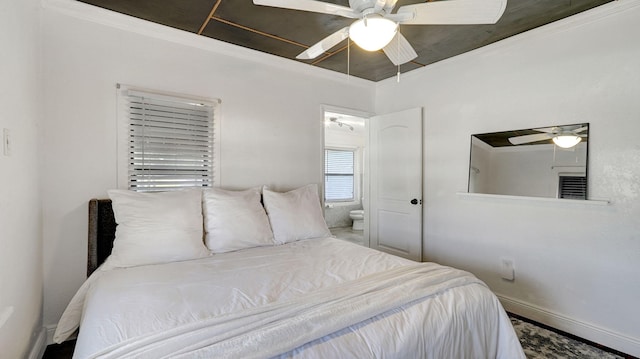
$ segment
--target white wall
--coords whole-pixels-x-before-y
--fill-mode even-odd
[[[513,147],[499,147],[493,148],[485,144],[477,145],[472,141],[471,166],[477,168],[478,172],[471,171],[469,192],[478,193],[553,198],[558,196],[559,174],[566,175],[573,174],[577,176],[584,176],[586,172],[585,164],[586,160],[587,146],[585,142],[569,149],[563,149],[552,144],[542,145],[529,145]]]
[[[637,307],[640,302],[640,168],[640,147],[636,138],[640,130],[640,40],[640,0],[619,0],[584,13],[405,75],[398,85],[394,79],[377,83],[376,113],[387,113],[417,106],[424,106],[424,179],[424,258],[470,270],[486,282],[514,310],[634,355],[640,355],[640,318]],[[455,192],[466,192],[469,160],[469,136],[473,134],[567,123],[590,123],[589,154],[590,196],[612,200],[612,205],[605,206],[458,196]],[[502,281],[497,273],[501,255],[515,260],[515,282]]]
[[[280,190],[322,180],[322,103],[370,112],[385,113],[417,106],[425,108],[425,167],[424,258],[472,270],[517,311],[526,311],[546,322],[638,356],[640,352],[640,317],[632,315],[640,296],[638,283],[640,244],[640,147],[632,142],[640,127],[640,75],[637,63],[640,47],[635,35],[640,32],[640,11],[637,0],[620,0],[574,17],[405,75],[399,85],[393,79],[375,85],[336,74],[138,21],[131,20],[69,0],[44,0],[44,112],[42,129],[45,293],[44,325],[55,325],[67,303],[84,278],[86,262],[86,216],[88,198],[106,196],[106,190],[116,186],[116,129],[115,82],[222,99],[222,186],[241,188],[267,183]],[[467,198],[454,194],[467,189],[470,134],[580,122],[590,122],[590,195],[610,199],[613,205],[603,206]],[[12,88],[28,86],[18,103],[3,96],[3,111],[11,106],[10,119],[27,113],[28,120],[10,125],[25,131],[26,152],[20,160],[27,172],[10,179],[2,194],[2,221],[19,212],[27,223],[13,222],[1,232],[21,238],[9,244],[21,248],[0,254],[14,268],[22,266],[39,269],[37,260],[24,260],[38,255],[39,226],[31,226],[39,197],[23,187],[37,187],[36,154],[32,152],[37,112],[35,70],[23,56],[7,61],[14,67],[0,69],[16,82]],[[29,54],[35,49],[13,39],[14,29],[36,25],[3,10],[2,32],[15,53]],[[34,288],[15,293],[30,297],[18,305],[31,307],[38,303],[39,275],[22,271],[18,278],[7,278],[2,267],[2,287],[28,281]],[[499,256],[510,256],[516,263],[516,279],[513,283],[502,281],[497,274]],[[10,321],[0,330],[25,331],[28,310],[20,308],[20,325]],[[9,202],[13,212],[5,214],[4,198],[22,196]],[[10,164],[0,162],[3,174]],[[2,296],[0,310],[8,306]],[[19,337],[11,332],[8,341]]]
[[[558,195],[559,179],[559,173],[565,174],[574,173],[585,175],[586,144],[582,143],[570,149],[554,148],[554,145],[540,145],[520,146],[513,148],[505,147],[496,149],[493,153],[491,159],[490,183],[492,187],[488,193],[525,196],[554,198]]]
[[[492,194],[491,180],[493,176],[492,174],[491,161],[492,147],[486,144],[477,138],[472,136],[470,158],[469,175],[468,192],[473,193],[479,193]]]
[[[344,227],[350,227],[353,223],[349,212],[353,210],[362,209],[362,200],[364,173],[363,162],[364,164],[365,142],[365,131],[364,118],[350,119],[349,124],[353,125],[353,131],[346,127],[341,127],[335,124],[325,124],[324,135],[324,140],[325,148],[348,149],[355,150],[354,167],[354,201],[325,203],[324,213],[326,222],[329,228]]]
[[[4,1],[0,3],[0,43],[2,47],[0,54],[0,78],[2,82],[0,89],[0,134],[4,128],[10,131],[11,155],[5,156],[0,145],[0,349],[0,355],[4,358],[20,358],[29,356],[31,348],[36,348],[38,339],[43,344],[41,317],[42,313],[42,254],[41,221],[38,158],[38,131],[40,112],[39,14],[39,0],[23,1]]]
[[[280,191],[309,183],[323,183],[322,104],[371,112],[373,108],[374,88],[372,83],[334,73],[162,27],[67,0],[45,1],[44,22],[44,83],[46,119],[44,125],[44,255],[45,288],[44,325],[55,325],[71,297],[85,278],[87,237],[87,201],[93,197],[106,197],[106,190],[116,187],[116,82],[166,91],[220,98],[222,102],[221,183],[223,187],[242,188],[267,184]]]

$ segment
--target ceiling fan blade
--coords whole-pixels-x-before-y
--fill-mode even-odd
[[[514,145],[518,145],[528,143],[541,141],[549,139],[553,137],[553,135],[548,133],[541,133],[539,134],[535,134],[512,137],[511,137],[507,140]]]
[[[575,125],[572,125],[568,126],[558,126],[543,128],[537,128],[533,130],[543,132],[556,134],[564,132],[569,132],[578,133],[587,130],[588,128],[587,126]]]
[[[557,133],[561,130],[557,127],[548,127],[546,128],[537,128],[533,129],[533,130],[541,132],[550,133]]]
[[[391,40],[389,44],[383,48],[384,52],[394,65],[398,66],[414,59],[418,56],[414,49],[403,35],[399,32],[397,32],[395,37]]]
[[[274,7],[297,10],[336,15],[351,18],[359,18],[361,14],[348,7],[329,3],[321,1],[309,0],[253,0],[253,4],[258,5]]]
[[[413,13],[413,18],[402,22],[402,24],[409,24],[426,25],[431,24],[442,25],[465,24],[493,24],[497,22],[505,11],[507,0],[449,0],[423,3],[403,6],[398,9],[398,14],[407,13]]]
[[[397,0],[387,0],[386,3],[386,5],[384,7],[384,11],[389,15],[395,6],[397,2]]]
[[[317,57],[338,44],[344,40],[349,36],[349,27],[347,26],[337,31],[323,39],[306,50],[297,56],[295,58],[303,60],[313,59]]]

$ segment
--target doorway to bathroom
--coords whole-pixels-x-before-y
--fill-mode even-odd
[[[368,226],[365,219],[366,199],[365,193],[368,189],[366,158],[367,137],[368,132],[366,118],[363,114],[346,110],[324,110],[324,208],[325,219],[330,230],[335,237],[369,247],[369,239]]]

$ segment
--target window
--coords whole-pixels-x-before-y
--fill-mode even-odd
[[[163,95],[139,90],[123,89],[121,93],[123,115],[126,120],[122,125],[126,128],[126,132],[121,132],[123,139],[119,142],[125,142],[127,164],[126,168],[128,189],[138,191],[164,191],[192,187],[210,187],[214,185],[217,162],[214,142],[214,124],[216,109],[219,105],[219,101]]]
[[[587,200],[587,181],[585,176],[570,176],[561,175],[559,178],[559,185],[558,198],[573,199],[580,199]]]
[[[355,151],[349,150],[325,149],[325,197],[326,201],[353,201],[355,197],[354,194],[354,167]]]

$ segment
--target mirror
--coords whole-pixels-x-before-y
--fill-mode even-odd
[[[471,145],[468,192],[473,193],[536,197],[575,199],[587,199],[587,168],[589,123],[562,125],[521,130],[479,134],[471,135]]]

